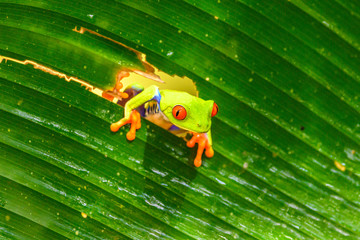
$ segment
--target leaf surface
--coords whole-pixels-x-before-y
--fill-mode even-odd
[[[286,237],[293,239],[360,239],[360,197],[360,80],[359,73],[358,4],[353,1],[271,1],[262,2],[244,0],[198,1],[125,1],[45,1],[4,0],[0,2],[0,55],[22,60],[30,60],[103,88],[110,88],[117,73],[124,65],[138,67],[133,55],[107,40],[72,31],[76,25],[88,28],[146,54],[147,61],[166,73],[190,77],[195,83],[201,98],[214,100],[221,109],[212,122],[215,157],[206,160],[201,168],[193,168],[194,149],[188,149],[183,141],[144,119],[135,141],[129,142],[125,139],[126,127],[115,134],[110,132],[109,125],[123,116],[123,108],[87,91],[77,83],[69,82],[34,68],[10,61],[2,61],[0,65],[1,156],[0,178],[0,231],[3,236],[16,239],[48,238],[127,239],[273,239]],[[34,230],[33,236],[19,225],[23,221]]]

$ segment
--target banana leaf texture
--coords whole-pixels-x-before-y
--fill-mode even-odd
[[[355,0],[112,0],[0,0],[0,205],[0,238],[11,239],[360,239],[360,3]],[[104,90],[113,86],[118,71],[123,67],[146,71],[136,52],[146,54],[146,61],[165,73],[192,79],[202,99],[213,99],[219,107],[219,113],[212,120],[214,158],[206,158],[199,169],[193,166],[196,149],[187,148],[184,140],[144,119],[134,142],[127,141],[125,135],[129,128],[125,127],[115,134],[110,131],[110,124],[123,117],[123,108],[89,91],[85,87],[33,66],[9,60],[32,61],[69,76],[73,76]],[[74,27],[85,27],[110,39],[74,32]],[[136,51],[125,48],[115,42],[121,43]]]

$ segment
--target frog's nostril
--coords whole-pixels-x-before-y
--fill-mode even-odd
[[[202,125],[198,124],[196,125],[199,127]]]

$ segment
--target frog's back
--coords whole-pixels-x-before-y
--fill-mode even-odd
[[[180,133],[183,134],[184,130],[182,130],[171,123],[161,110],[160,105],[160,101],[162,97],[162,94],[170,93],[173,90],[158,90],[156,95],[149,101],[146,102],[137,108],[136,109],[140,114],[143,117],[155,124],[165,129],[170,131],[176,135]],[[145,89],[141,85],[137,84],[132,84],[127,86],[124,92],[126,92],[129,96],[128,98],[124,99],[118,101],[118,104],[124,107],[126,103],[132,98],[140,93]]]

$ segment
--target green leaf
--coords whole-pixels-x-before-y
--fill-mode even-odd
[[[86,90],[77,83],[70,82],[35,68],[4,59],[0,64],[0,167],[0,235],[12,239],[154,239],[158,238],[171,239],[360,239],[360,115],[359,4],[355,1],[275,1],[221,0],[103,1],[7,0],[0,2],[0,55],[23,61],[27,59],[105,89],[111,87],[120,68],[125,66],[140,68],[133,53],[105,39],[73,32],[74,27],[85,27],[146,54],[147,61],[165,73],[190,77],[195,83],[201,98],[214,100],[219,105],[220,112],[212,121],[214,157],[206,160],[199,169],[192,165],[197,149],[188,149],[183,140],[144,119],[134,142],[125,139],[126,127],[113,134],[108,127],[124,115],[121,107]]]

